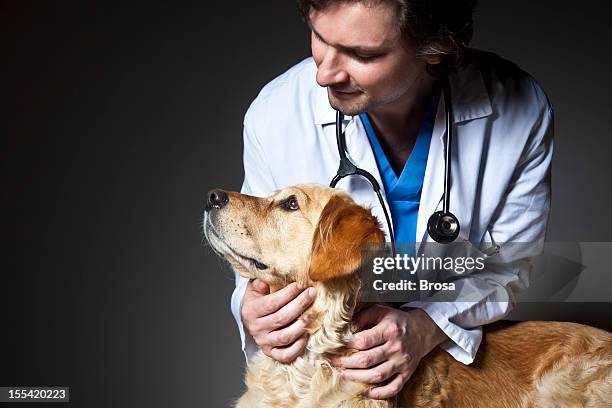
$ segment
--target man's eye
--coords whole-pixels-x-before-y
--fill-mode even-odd
[[[282,207],[287,210],[290,211],[295,211],[299,209],[298,201],[297,200],[295,196],[290,196],[283,202]]]
[[[364,55],[356,53],[354,55],[358,60],[365,61],[370,61],[374,60],[380,56],[378,55]]]

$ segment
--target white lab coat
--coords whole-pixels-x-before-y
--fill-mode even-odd
[[[549,212],[553,122],[551,104],[535,80],[513,64],[493,54],[473,50],[471,63],[450,77],[455,128],[452,152],[451,210],[459,219],[461,226],[459,240],[472,242],[475,248],[483,249],[493,242],[534,242],[532,256],[541,251]],[[242,193],[265,197],[275,190],[299,183],[319,183],[327,185],[336,173],[339,159],[335,135],[335,112],[329,104],[326,90],[315,82],[316,65],[309,57],[288,70],[265,86],[247,111],[244,121],[244,166],[245,174]],[[441,346],[459,361],[468,364],[473,361],[482,337],[481,325],[503,318],[511,311],[518,290],[528,284],[530,260],[525,259],[503,266],[496,266],[462,278],[464,286],[483,294],[480,302],[415,302],[407,305],[422,308],[450,338]],[[441,209],[443,189],[445,114],[441,96],[433,131],[418,214],[417,235],[424,241],[431,241],[426,231],[427,220],[432,213]],[[359,117],[345,117],[347,147],[349,156],[356,165],[370,172],[383,185],[367,135]],[[342,179],[337,186],[349,192],[358,203],[371,207],[385,229],[384,215],[372,187],[359,176]],[[236,275],[236,286],[231,299],[231,308],[238,325],[244,352],[248,359],[257,349],[252,337],[244,331],[240,315],[241,303],[248,280]]]

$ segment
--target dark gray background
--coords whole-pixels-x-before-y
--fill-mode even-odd
[[[54,385],[71,387],[72,407],[222,407],[239,395],[242,384],[243,358],[229,305],[234,276],[201,244],[200,221],[204,193],[213,186],[239,190],[241,182],[241,117],[263,84],[309,54],[308,34],[291,0],[259,2],[197,2],[192,4],[124,6],[117,3],[18,2],[0,12],[2,93],[5,104],[0,156],[2,217],[1,328],[0,385]],[[586,0],[579,2],[514,0],[506,2],[483,0],[475,16],[475,46],[494,51],[517,63],[539,80],[555,106],[556,126],[552,211],[548,239],[555,241],[607,241],[612,219],[605,215],[610,203],[610,107],[604,98],[610,94],[610,2]],[[528,318],[574,320],[612,329],[608,304],[530,305]]]

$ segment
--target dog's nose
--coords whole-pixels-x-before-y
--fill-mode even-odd
[[[213,189],[208,192],[207,206],[206,204],[207,209],[213,209],[211,208],[219,209],[223,208],[229,201],[229,198],[226,192],[220,189]]]

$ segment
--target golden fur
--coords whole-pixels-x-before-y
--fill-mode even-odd
[[[310,334],[306,350],[292,364],[282,364],[258,352],[247,367],[246,382],[247,390],[237,403],[237,407],[311,408],[316,407],[368,408],[413,407],[543,407],[612,407],[612,333],[573,323],[547,322],[497,323],[485,327],[485,337],[473,364],[464,366],[438,347],[425,358],[395,400],[382,401],[366,399],[359,395],[370,386],[342,379],[328,361],[330,355],[352,353],[346,346],[347,340],[356,329],[351,321],[358,304],[360,281],[355,271],[362,262],[360,249],[363,243],[380,243],[385,241],[377,220],[369,210],[357,205],[344,192],[317,185],[299,185],[277,192],[266,199],[228,192],[229,202],[222,208],[207,211],[204,223],[205,234],[214,249],[232,264],[235,270],[245,277],[262,279],[275,291],[294,281],[317,288],[317,298],[307,312],[314,317],[308,329]],[[286,201],[294,196],[300,209],[287,209]]]

